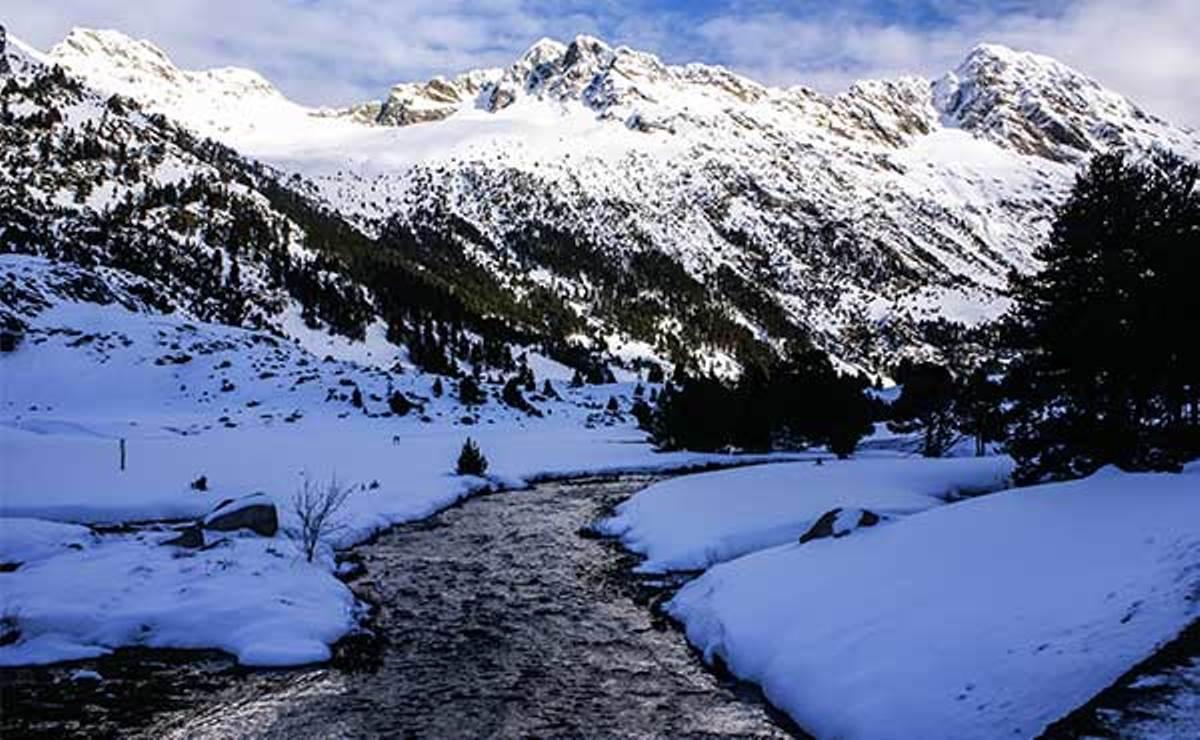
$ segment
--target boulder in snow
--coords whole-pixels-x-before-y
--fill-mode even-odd
[[[823,514],[799,539],[800,544],[823,538],[839,538],[847,535],[852,531],[859,528],[874,526],[880,522],[881,518],[878,514],[866,509],[838,507]]]
[[[203,531],[199,525],[193,524],[179,530],[180,534],[173,538],[160,543],[165,546],[168,545],[192,549],[198,549],[204,547],[205,543],[204,538]]]
[[[249,529],[262,536],[271,537],[278,532],[278,517],[275,504],[266,494],[256,493],[242,498],[225,500],[203,519],[203,528],[218,531],[231,531],[239,529]]]

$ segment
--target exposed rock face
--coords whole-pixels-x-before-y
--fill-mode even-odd
[[[804,544],[813,540],[827,538],[840,538],[846,536],[856,529],[875,526],[881,521],[881,517],[872,511],[855,508],[843,508],[839,507],[823,514],[799,539],[799,544]]]
[[[451,79],[437,77],[425,83],[402,83],[393,87],[388,97],[380,106],[375,122],[382,125],[401,126],[438,121],[450,116],[461,106],[475,100],[492,82],[499,70],[482,70],[468,73]]]
[[[204,518],[203,527],[210,530],[221,531],[232,531],[240,529],[248,529],[264,537],[272,537],[278,532],[278,518],[274,502],[264,494],[258,493],[238,499],[230,499],[223,502]]]
[[[1059,161],[1073,161],[1097,149],[1120,144],[1164,122],[1148,115],[1124,97],[1105,89],[1093,80],[1048,57],[983,43],[974,48],[959,67],[936,82],[934,88],[934,101],[940,112],[952,121],[975,134],[1023,153]]]

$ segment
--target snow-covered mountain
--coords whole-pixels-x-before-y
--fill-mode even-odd
[[[1050,58],[990,45],[976,47],[955,70],[934,81],[915,78],[863,82],[836,96],[764,86],[714,65],[667,66],[655,56],[581,35],[569,43],[541,40],[510,66],[394,86],[386,98],[337,110],[308,108],[290,102],[257,74],[244,70],[182,71],[154,46],[110,31],[76,30],[48,56],[98,89],[125,95],[197,132],[313,183],[315,196],[374,240],[398,233],[438,235],[418,251],[425,266],[441,275],[470,266],[534,314],[552,303],[558,333],[603,343],[625,355],[682,360],[691,354],[726,367],[756,346],[807,334],[835,354],[873,370],[885,367],[898,351],[921,351],[936,319],[976,321],[1002,311],[1007,273],[1033,269],[1032,249],[1045,237],[1054,205],[1065,193],[1076,167],[1096,150],[1116,146],[1169,148],[1191,157],[1200,155],[1200,136],[1151,116],[1121,96]]]

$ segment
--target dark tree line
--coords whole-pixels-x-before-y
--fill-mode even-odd
[[[902,388],[901,394],[886,411],[892,431],[917,434],[920,441],[919,451],[926,457],[940,457],[945,455],[962,439],[972,439],[975,455],[985,455],[989,444],[1001,441],[1004,437],[1003,394],[1001,383],[984,366],[955,372],[943,365],[927,362],[916,363],[904,362],[892,373]]]
[[[747,450],[795,449],[821,444],[842,458],[852,453],[863,436],[869,433],[878,409],[866,393],[867,381],[861,377],[839,373],[824,352],[800,344],[779,361],[766,366],[749,366],[733,384],[710,375],[693,377],[682,373],[663,389],[649,422],[653,440],[664,449],[714,450],[731,447]]]
[[[1009,319],[1007,342],[1013,357],[1008,373],[1008,389],[1012,404],[1008,447],[1018,464],[1018,479],[1027,482],[1083,476],[1108,463],[1130,470],[1172,470],[1200,453],[1200,296],[1195,284],[1200,273],[1200,198],[1197,165],[1163,153],[1141,162],[1117,153],[1097,156],[1075,182],[1070,198],[1058,211],[1050,240],[1036,254],[1046,267],[1037,274],[1015,280],[1016,307]]]

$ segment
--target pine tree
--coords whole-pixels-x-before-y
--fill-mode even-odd
[[[466,376],[459,381],[458,390],[458,399],[460,403],[466,406],[475,406],[484,404],[486,401],[486,396],[475,377],[473,376]]]
[[[486,473],[489,464],[487,459],[476,444],[471,438],[467,438],[462,447],[457,461],[456,470],[458,475],[482,476]]]
[[[633,404],[630,411],[631,414],[637,422],[638,428],[649,432],[651,428],[654,412],[651,406],[644,400],[639,398]]]
[[[388,398],[388,403],[390,411],[395,415],[400,416],[405,416],[413,409],[414,405],[405,395],[397,391],[393,391]]]
[[[873,430],[873,418],[871,401],[864,392],[866,380],[848,376],[839,376],[827,391],[828,407],[833,411],[829,414],[825,429],[822,433],[823,441],[829,450],[840,459],[848,458],[855,450],[861,439]]]
[[[523,395],[521,390],[522,386],[521,376],[518,374],[507,381],[503,387],[501,397],[503,402],[510,407],[523,411],[528,414],[540,417],[542,415],[540,411],[533,406]]]
[[[921,454],[927,457],[943,457],[958,438],[956,419],[954,413],[955,386],[953,376],[945,367],[931,363],[913,363],[902,366],[896,373],[896,377],[903,387],[900,397],[892,404],[891,411],[893,416],[889,426],[893,431],[904,433],[918,432],[921,436]]]
[[[1192,283],[1200,272],[1200,167],[1169,155],[1159,155],[1149,162],[1130,162],[1120,152],[1098,155],[1078,177],[1066,203],[1058,209],[1050,240],[1035,253],[1045,268],[1035,275],[1014,279],[1015,309],[1009,317],[1009,342],[1016,355],[1007,375],[1007,390],[1012,402],[1009,450],[1017,462],[1016,480],[1026,482],[1082,476],[1108,463],[1135,470],[1177,470],[1181,462],[1200,453],[1200,371],[1196,343],[1186,335],[1186,326],[1200,314],[1200,296]]]
[[[988,444],[1002,440],[1004,435],[1003,394],[1000,383],[991,379],[986,370],[979,368],[968,375],[965,381],[958,386],[954,403],[954,413],[960,430],[974,440],[976,457],[986,454]]]

